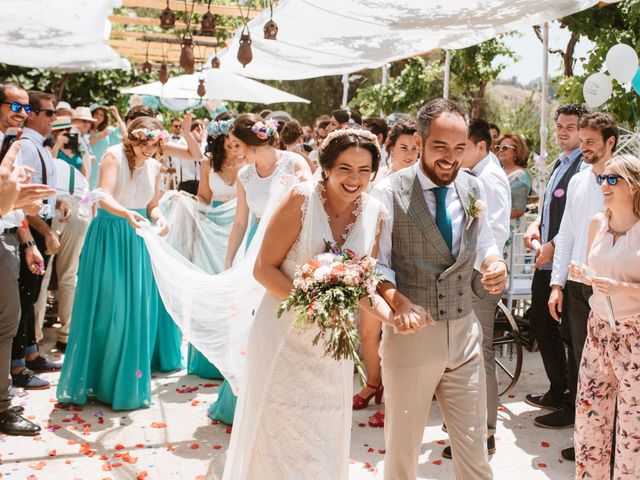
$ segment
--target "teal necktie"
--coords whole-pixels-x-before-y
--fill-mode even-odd
[[[452,223],[450,215],[446,207],[446,198],[448,190],[448,187],[437,187],[432,189],[435,195],[436,201],[436,224],[445,242],[450,250],[452,250]]]

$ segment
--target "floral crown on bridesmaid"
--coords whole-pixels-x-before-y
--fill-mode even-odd
[[[251,127],[251,131],[261,140],[266,140],[273,137],[277,134],[278,121],[274,119],[269,119],[265,121],[258,121]]]
[[[230,120],[211,121],[208,126],[207,131],[207,135],[214,139],[220,136],[226,136],[233,125],[234,121],[233,119],[228,119]]]
[[[169,137],[167,132],[159,129],[139,128],[140,129],[135,129],[130,132],[129,136],[141,141],[151,141],[158,140],[161,142],[166,142]]]

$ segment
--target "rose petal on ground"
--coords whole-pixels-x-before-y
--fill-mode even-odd
[[[199,444],[193,444],[189,447],[192,449],[198,449],[200,448]]]
[[[111,466],[114,468],[118,468],[122,467],[122,463],[113,463]]]
[[[144,445],[140,443],[139,443],[134,446],[137,448],[144,448]]]
[[[48,455],[50,457],[55,457],[57,454],[56,450],[54,449],[50,451],[49,450]]]
[[[40,462],[28,464],[30,465],[28,466],[34,470],[41,470],[46,466],[46,462],[44,461],[40,461]]]
[[[213,445],[212,449],[213,448],[215,450],[217,450],[222,449],[222,445]]]
[[[108,461],[103,463],[102,468],[103,471],[111,471],[112,469],[110,464]]]
[[[116,444],[114,448],[119,451],[119,450],[123,450],[125,448],[124,445],[120,444]]]
[[[136,480],[143,480],[148,476],[148,472],[146,471],[142,471],[138,473],[136,477]]]
[[[231,428],[230,426],[226,428],[226,432],[227,434],[231,434],[232,432],[232,426]]]
[[[158,429],[162,428],[166,428],[167,425],[165,423],[159,422],[153,422],[151,425],[152,428],[158,428]]]
[[[175,447],[173,445],[169,444],[168,446],[167,444],[167,451],[171,452],[175,450]]]
[[[536,465],[540,468],[547,468],[547,464],[543,463],[539,463]]]
[[[372,453],[376,450],[375,449],[371,447],[367,449],[368,453]]]
[[[543,448],[547,448],[550,447],[550,443],[545,441],[543,441],[542,440],[541,445]]]
[[[440,445],[445,445],[446,441],[445,443],[445,440],[437,440],[437,442],[436,443]]]
[[[439,460],[434,460],[432,463],[435,465],[441,465],[442,461],[443,460],[437,459]]]

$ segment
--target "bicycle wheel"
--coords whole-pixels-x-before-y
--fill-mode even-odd
[[[519,328],[513,316],[508,308],[500,301],[497,306],[495,315],[493,344],[495,352],[495,360],[498,372],[498,381],[499,395],[503,395],[509,391],[517,382],[521,373],[523,361],[523,347],[521,338]]]

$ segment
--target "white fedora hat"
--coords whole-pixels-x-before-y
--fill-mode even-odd
[[[81,106],[76,108],[73,112],[72,119],[80,120],[84,120],[88,121],[95,122],[95,119],[93,117],[89,108],[84,106]]]

